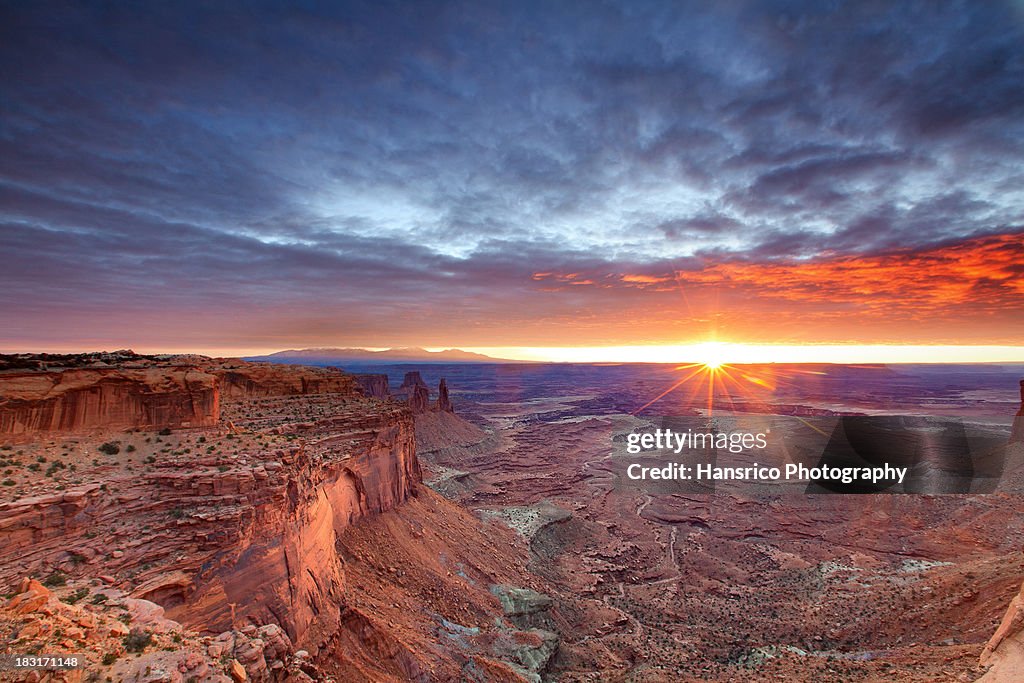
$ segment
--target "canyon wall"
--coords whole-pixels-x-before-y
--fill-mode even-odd
[[[147,368],[90,368],[43,372],[12,372],[0,374],[0,435],[23,436],[41,432],[71,432],[85,430],[160,427],[196,427],[216,424],[220,414],[220,399],[217,376],[199,368],[166,366]]]
[[[23,372],[13,371],[0,372],[0,435],[28,437],[41,432],[67,433],[94,430],[140,429],[211,426],[219,422],[221,401],[328,393],[354,395],[359,393],[357,379],[334,369],[218,360],[188,355],[189,365],[174,364],[175,360],[162,362],[144,357],[134,363],[141,367],[56,367]]]
[[[221,393],[225,399],[235,399],[331,393],[358,394],[358,383],[355,377],[332,368],[325,368],[305,366],[291,366],[237,361],[211,365],[210,371],[219,377]]]
[[[132,595],[163,604],[171,617],[197,629],[217,632],[231,627],[231,604],[237,604],[236,619],[252,618],[256,623],[279,622],[293,639],[302,639],[319,616],[324,623],[337,622],[345,576],[334,548],[338,533],[362,517],[391,509],[411,495],[421,476],[415,454],[413,421],[407,409],[396,404],[385,410],[360,411],[315,425],[306,433],[321,437],[310,445],[269,453],[227,465],[216,457],[174,460],[138,476],[119,477],[46,495],[0,503],[0,583],[9,584],[26,575],[40,576],[58,569],[66,574],[90,573],[89,565],[102,560],[105,574],[132,574]]]
[[[202,426],[206,428],[169,435],[122,433],[114,443],[133,447],[105,458],[121,462],[116,466],[96,459],[98,438],[83,451],[78,471],[94,469],[83,482],[59,490],[39,473],[41,493],[0,502],[0,585],[57,572],[70,576],[108,575],[132,596],[161,604],[171,617],[194,629],[216,633],[231,628],[233,622],[279,623],[297,643],[326,638],[338,628],[345,589],[344,570],[335,548],[339,533],[359,519],[394,508],[414,493],[421,477],[416,455],[413,417],[407,406],[365,398],[353,377],[326,369],[244,364],[210,365],[203,369],[81,370],[2,376],[7,433],[151,425]],[[243,425],[242,429],[211,429],[221,412],[220,395],[226,395],[225,416]],[[269,411],[246,421],[257,410]]]
[[[551,640],[508,622],[490,588],[493,583],[532,587],[519,538],[507,527],[483,527],[476,518],[420,485],[414,413],[404,401],[372,399],[355,379],[332,370],[271,366],[189,357],[221,403],[219,423],[188,429],[102,429],[96,433],[51,432],[24,443],[0,437],[0,466],[9,466],[0,513],[0,584],[14,596],[0,601],[0,624],[23,645],[42,652],[80,651],[88,658],[87,675],[138,683],[158,680],[222,680],[287,683],[317,680],[486,680],[504,683],[536,679],[554,652]],[[127,361],[161,366],[184,359],[140,358],[127,352],[96,362]],[[456,422],[455,414],[430,409],[425,386],[415,386],[427,415]],[[59,372],[48,357],[33,373],[37,380]],[[25,370],[0,367],[0,377]],[[84,369],[63,367],[64,375]]]

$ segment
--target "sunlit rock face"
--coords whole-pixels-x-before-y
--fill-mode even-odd
[[[0,503],[0,583],[59,570],[70,573],[106,557],[108,572],[132,571],[135,596],[158,602],[185,625],[213,632],[230,628],[232,618],[279,624],[295,639],[319,622],[337,622],[346,584],[335,546],[338,534],[361,519],[395,508],[409,497],[420,480],[412,414],[407,406],[366,397],[352,376],[326,369],[196,359],[196,367],[72,368],[1,374],[4,431],[17,436],[45,432],[55,439],[89,428],[98,434],[75,436],[76,449],[86,443],[78,472],[93,464],[85,482],[57,489],[43,474],[37,493]]]
[[[198,367],[180,367],[70,369],[42,372],[17,372],[0,374],[0,435],[24,436],[44,432],[74,432],[86,430],[163,427],[196,427],[216,424],[220,414],[220,395],[217,376]]]
[[[338,371],[245,364],[239,361],[189,357],[195,372],[204,374],[223,398],[216,424],[193,427],[128,428],[98,421],[96,433],[50,432],[22,442],[0,439],[0,456],[20,465],[0,505],[0,584],[15,597],[0,601],[0,625],[42,651],[60,650],[67,639],[87,658],[86,670],[121,680],[146,680],[154,670],[178,671],[184,679],[250,680],[262,683],[307,680],[459,680],[468,661],[486,680],[509,683],[539,676],[558,644],[502,619],[502,606],[488,588],[494,583],[546,593],[528,576],[526,549],[511,529],[487,524],[424,487],[416,452],[418,426],[407,403],[367,397],[364,388]],[[453,444],[458,417],[424,404],[423,418],[437,418],[431,444],[438,449]],[[439,626],[470,637],[456,648],[437,646]],[[144,652],[123,656],[127,637],[144,638]],[[28,368],[42,377],[56,368]],[[475,439],[480,430],[463,424]]]

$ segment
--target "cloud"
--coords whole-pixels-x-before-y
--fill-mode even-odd
[[[0,4],[0,310],[20,339],[60,338],[61,322],[73,320],[78,336],[99,339],[110,320],[127,327],[130,312],[156,341],[169,329],[187,329],[204,310],[203,335],[250,339],[315,331],[329,341],[370,344],[441,338],[447,326],[504,345],[513,320],[527,343],[550,321],[630,315],[634,293],[678,287],[664,275],[718,262],[706,272],[728,288],[739,282],[759,296],[770,292],[742,275],[776,278],[825,307],[792,264],[816,264],[839,277],[843,258],[887,271],[895,253],[917,268],[912,256],[1020,232],[1024,203],[1024,18],[1013,3],[952,3],[939,6],[751,2],[665,7],[620,3],[573,5],[441,2],[397,7],[361,2],[311,8],[264,2],[240,8],[183,3],[108,7],[69,2]],[[961,296],[988,311],[1020,303],[1001,275],[975,275]],[[581,273],[565,282],[542,273]],[[893,288],[893,306],[906,306]]]

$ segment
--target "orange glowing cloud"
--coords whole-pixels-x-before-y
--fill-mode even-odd
[[[759,263],[719,263],[695,272],[676,272],[680,282],[692,284],[716,284],[737,287],[751,286],[770,296],[790,300],[812,300],[854,303],[869,308],[913,310],[921,313],[963,305],[1004,309],[1014,304],[1024,306],[1024,244],[1020,235],[997,235],[924,251],[903,251],[871,256],[844,256],[813,262]]]
[[[891,311],[893,307],[923,311],[968,304],[992,309],[1024,304],[1024,240],[1019,233],[986,237],[924,251],[897,251],[881,255],[831,257],[814,261],[754,262],[743,261],[707,263],[700,270],[675,270],[670,273],[629,273],[618,275],[617,282],[623,287],[662,291],[669,282],[681,288],[711,285],[733,289],[752,290],[763,296],[793,301],[826,301],[832,303],[853,303],[866,308],[883,307]],[[562,275],[544,274],[560,282],[583,284],[579,274]]]
[[[877,254],[826,256],[804,261],[707,261],[692,268],[673,268],[669,263],[647,271],[536,274],[546,293],[590,291],[592,298],[574,300],[588,305],[594,320],[605,318],[609,329],[630,325],[648,341],[687,340],[718,337],[740,341],[790,341],[898,343],[964,343],[968,340],[1013,344],[1024,329],[1024,241],[1020,234],[1001,234],[925,249],[906,249]],[[609,339],[628,340],[621,327]],[[565,323],[579,327],[579,319]]]

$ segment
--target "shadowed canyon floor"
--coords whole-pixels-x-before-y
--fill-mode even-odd
[[[1008,471],[997,493],[982,495],[753,495],[721,488],[714,495],[647,493],[622,486],[609,463],[611,437],[647,423],[647,418],[625,414],[660,392],[653,375],[612,373],[581,374],[571,383],[555,376],[530,383],[526,401],[508,400],[501,388],[458,397],[460,407],[486,429],[473,445],[423,451],[428,483],[487,519],[500,519],[519,532],[531,547],[531,569],[555,587],[557,609],[571,625],[549,670],[557,680],[615,680],[833,680],[974,680],[983,673],[977,658],[1021,584],[1024,529],[1019,475]],[[942,385],[923,389],[939,414],[968,414],[1004,439],[1009,435],[1016,380],[994,395],[1003,417],[995,415],[991,405],[956,400],[958,389]],[[866,369],[860,391],[891,385],[885,409],[913,412],[927,379]],[[800,415],[852,405],[870,411],[871,403],[848,394],[858,378],[844,378],[828,387],[814,378],[827,400],[815,402],[813,392],[804,390]],[[756,404],[793,414],[795,403],[785,396],[778,406],[759,398]],[[681,408],[701,413],[704,395]],[[718,419],[744,414],[728,403]],[[1019,444],[1007,455],[1016,462],[1024,455]]]

